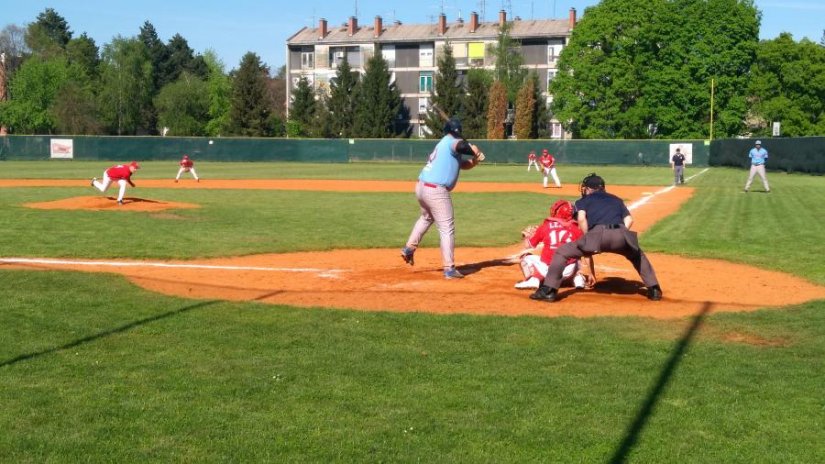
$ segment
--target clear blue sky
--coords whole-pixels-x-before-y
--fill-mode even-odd
[[[512,0],[508,1],[452,0],[420,0],[416,1],[356,0],[327,1],[313,0],[284,1],[280,0],[261,1],[243,0],[164,0],[125,1],[119,0],[0,0],[0,28],[10,24],[25,26],[34,21],[39,13],[50,7],[66,19],[75,37],[85,32],[101,47],[117,36],[132,37],[137,35],[142,24],[148,20],[153,24],[161,40],[166,42],[176,33],[181,34],[198,54],[213,48],[228,70],[238,67],[241,58],[248,50],[256,53],[273,71],[284,64],[285,40],[304,26],[317,27],[318,18],[326,18],[330,24],[342,24],[357,13],[360,25],[371,25],[375,16],[380,15],[388,23],[396,19],[408,24],[433,22],[442,10],[451,22],[460,16],[467,19],[472,11],[483,13],[487,21],[496,20],[499,10],[504,9],[524,19],[566,18],[570,8],[576,8],[580,17],[587,6],[597,4],[598,0]],[[806,37],[819,43],[825,27],[825,0],[756,0],[756,6],[763,13],[760,39],[776,38],[780,32],[791,32],[796,40]]]

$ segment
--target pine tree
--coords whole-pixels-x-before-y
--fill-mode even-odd
[[[316,107],[315,92],[305,77],[301,77],[293,94],[293,99],[290,108],[289,120],[295,125],[299,133],[290,135],[306,136],[310,135],[313,123],[316,116]]]
[[[469,139],[484,139],[487,135],[487,111],[489,100],[489,90],[492,83],[492,75],[484,69],[476,68],[468,71],[467,78],[467,93],[464,101],[463,128],[464,135]]]
[[[444,53],[438,60],[438,68],[430,100],[431,107],[436,105],[445,113],[450,116],[463,117],[463,110],[464,90],[459,80],[455,59],[452,52],[452,47],[448,41],[444,47]],[[423,120],[430,138],[436,138],[441,137],[444,121],[437,111],[428,111]]]
[[[268,68],[261,62],[259,57],[254,52],[248,52],[243,57],[239,68],[234,76],[230,112],[230,133],[234,135],[249,136],[266,136],[271,135],[270,109],[266,97],[266,80],[268,76]]]
[[[395,122],[401,110],[402,104],[400,93],[394,84],[390,83],[390,75],[387,63],[379,53],[369,59],[366,65],[366,72],[359,86],[356,96],[356,105],[353,136],[365,138],[384,138],[394,136],[398,131]]]
[[[332,133],[334,137],[348,138],[352,135],[355,106],[355,98],[358,82],[358,74],[352,71],[345,54],[343,61],[339,65],[336,72],[336,77],[330,85],[330,97],[328,103],[328,110],[330,114],[330,124]]]

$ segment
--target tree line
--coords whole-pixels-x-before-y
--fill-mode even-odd
[[[147,20],[134,37],[117,36],[101,48],[85,33],[75,37],[65,19],[52,8],[47,8],[26,28],[10,24],[0,31],[0,51],[4,58],[0,66],[0,82],[6,81],[7,88],[0,89],[0,124],[9,133],[21,134],[161,135],[212,136],[277,136],[283,134],[284,97],[285,93],[283,76],[271,77],[269,68],[252,51],[244,55],[238,68],[228,73],[213,50],[197,55],[179,33],[165,43],[160,40],[153,25]]]
[[[427,112],[424,116],[425,135],[439,137],[444,124],[431,105],[461,118],[467,137],[497,139],[512,135],[520,139],[547,138],[549,121],[556,118],[574,138],[693,138],[722,137],[770,135],[773,122],[781,122],[783,136],[825,135],[825,32],[819,44],[806,39],[797,42],[787,32],[772,40],[758,41],[760,14],[751,0],[604,0],[586,10],[561,54],[556,77],[548,84],[524,64],[519,42],[510,36],[510,24],[505,24],[490,52],[495,58],[494,70],[475,68],[459,74],[449,45],[439,55]],[[362,73],[353,71],[345,57],[326,90],[317,90],[303,77],[293,91],[288,120],[285,116],[284,66],[275,77],[255,53],[246,53],[237,69],[227,73],[213,50],[196,55],[179,33],[164,44],[148,20],[134,38],[116,37],[100,49],[85,33],[75,38],[64,18],[48,8],[26,27],[8,26],[0,32],[0,51],[7,57],[0,69],[9,89],[0,87],[0,125],[17,134],[139,134],[377,138],[410,136],[410,113],[394,84],[387,62],[377,53],[369,58]],[[542,92],[550,92],[553,102],[547,105]]]

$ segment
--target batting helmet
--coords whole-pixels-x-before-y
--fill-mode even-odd
[[[582,180],[581,185],[581,194],[583,198],[586,193],[585,189],[590,188],[594,190],[605,190],[605,184],[604,179],[599,176],[595,173],[590,173]]]
[[[445,123],[444,130],[445,134],[449,133],[457,137],[461,137],[462,130],[462,126],[460,120],[456,118],[451,118]]]
[[[551,207],[551,217],[553,217],[564,221],[568,221],[572,220],[573,216],[573,205],[569,201],[565,200],[557,200]]]

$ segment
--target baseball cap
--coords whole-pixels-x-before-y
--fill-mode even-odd
[[[136,169],[140,169],[140,168],[139,164],[136,161],[132,161],[130,164],[130,166],[135,168]]]
[[[584,179],[583,184],[586,187],[594,189],[599,189],[605,187],[604,179],[597,175],[591,174]]]
[[[545,154],[549,153],[548,152],[548,150],[546,149],[542,149],[542,153]]]
[[[755,145],[761,145],[761,141],[759,140],[758,139],[755,143]]]

